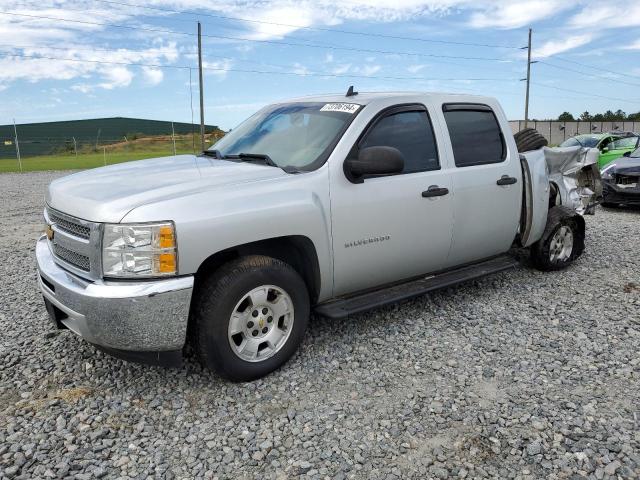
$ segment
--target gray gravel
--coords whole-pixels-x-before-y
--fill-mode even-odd
[[[601,210],[588,219],[587,251],[571,269],[560,273],[543,273],[524,268],[484,279],[397,306],[381,309],[343,322],[315,319],[298,354],[284,368],[267,378],[248,384],[228,384],[191,362],[183,369],[171,370],[134,365],[104,355],[68,332],[52,333],[36,286],[33,247],[41,228],[42,193],[46,184],[60,173],[0,174],[0,376],[0,478],[298,478],[511,478],[640,478],[640,210]]]

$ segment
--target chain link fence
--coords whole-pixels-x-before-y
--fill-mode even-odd
[[[191,124],[118,118],[80,121],[17,125],[15,129],[13,125],[0,126],[0,172],[42,170],[76,169],[91,168],[125,161],[181,154],[193,154],[200,150],[200,134],[193,132],[194,128]],[[210,145],[223,136],[224,132],[215,126],[207,126],[205,130],[205,144]]]

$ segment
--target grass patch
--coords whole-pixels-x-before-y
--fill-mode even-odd
[[[22,168],[24,172],[52,170],[62,170],[89,169],[129,161],[174,155],[173,142],[170,136],[154,136],[103,146],[98,146],[98,151],[90,147],[84,147],[79,149],[76,156],[74,151],[35,157],[22,158]],[[176,154],[193,154],[193,139],[190,135],[176,136],[175,143]],[[16,158],[2,158],[0,162],[0,173],[20,171],[18,162]],[[217,137],[208,136],[204,144],[211,145]],[[198,136],[195,142],[197,152],[200,144]]]

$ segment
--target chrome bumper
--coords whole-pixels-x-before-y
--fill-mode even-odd
[[[181,349],[185,343],[190,303],[194,281],[192,276],[150,281],[124,281],[118,282],[88,281],[77,276],[60,267],[55,262],[44,235],[37,241],[36,254],[39,273],[39,286],[46,300],[58,310],[55,320],[93,344],[108,348],[129,351],[169,351]]]

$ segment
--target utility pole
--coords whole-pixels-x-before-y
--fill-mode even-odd
[[[198,22],[198,53],[199,75],[199,91],[200,101],[200,125],[201,147],[201,151],[205,151],[205,140],[204,133],[205,135],[204,112],[203,87],[203,76],[202,53],[201,26],[201,22]]]
[[[15,117],[13,120],[14,126],[14,138],[15,142],[17,159],[19,164],[19,168],[21,173],[23,172],[21,158],[19,147],[19,142],[17,133],[17,129],[15,121]]]
[[[525,130],[528,126],[529,112],[529,103],[530,81],[530,72],[532,63],[538,63],[535,61],[531,62],[532,44],[532,30],[533,29],[529,28],[528,39],[528,47],[522,47],[528,49],[527,58],[527,74],[526,79],[521,79],[526,81],[526,88],[525,109],[525,113],[524,126]]]

